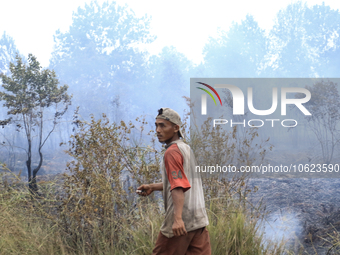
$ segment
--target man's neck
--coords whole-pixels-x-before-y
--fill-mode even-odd
[[[180,140],[180,139],[177,135],[177,138],[173,138],[170,140],[166,141],[165,149],[166,148],[167,148],[175,141]]]

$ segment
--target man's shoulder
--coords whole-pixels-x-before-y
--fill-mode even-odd
[[[191,149],[189,145],[182,140],[180,139],[173,142],[173,143],[169,145],[170,146],[166,149],[165,153],[173,151],[179,151],[181,152],[183,150],[189,150]]]
[[[180,139],[176,141],[176,145],[177,144],[179,148],[182,147],[190,148],[190,145],[185,142],[181,139]]]
[[[181,153],[181,152],[177,144],[178,143],[174,143],[170,145],[166,150],[164,154],[164,155],[175,154],[173,153],[177,154],[175,153]]]
[[[181,140],[181,141],[177,143],[179,150],[184,151],[187,153],[188,153],[192,150],[191,149],[190,145]]]

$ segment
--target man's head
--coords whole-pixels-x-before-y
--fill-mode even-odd
[[[168,144],[169,143],[178,139],[183,136],[182,132],[180,130],[181,125],[182,127],[181,119],[178,113],[175,111],[169,108],[162,108],[158,110],[158,115],[157,115],[155,124],[156,126],[156,131],[159,142]]]

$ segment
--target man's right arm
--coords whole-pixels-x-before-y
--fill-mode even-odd
[[[163,184],[162,182],[160,183],[148,184],[144,184],[137,188],[137,190],[142,190],[145,192],[137,192],[136,190],[136,193],[142,196],[146,196],[150,195],[153,191],[162,191],[163,189]]]

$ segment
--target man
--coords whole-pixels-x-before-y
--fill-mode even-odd
[[[209,223],[205,207],[204,197],[201,179],[199,175],[195,170],[196,162],[194,155],[190,147],[179,138],[184,136],[180,130],[182,125],[180,116],[177,112],[169,108],[161,108],[158,112],[155,123],[156,127],[156,131],[159,142],[166,144],[166,150],[161,165],[162,179],[162,183],[144,184],[137,188],[137,193],[142,196],[148,196],[154,191],[163,191],[163,197],[165,209],[165,218],[161,227],[155,247],[153,251],[153,255],[211,255],[210,241],[209,234],[206,227]]]

